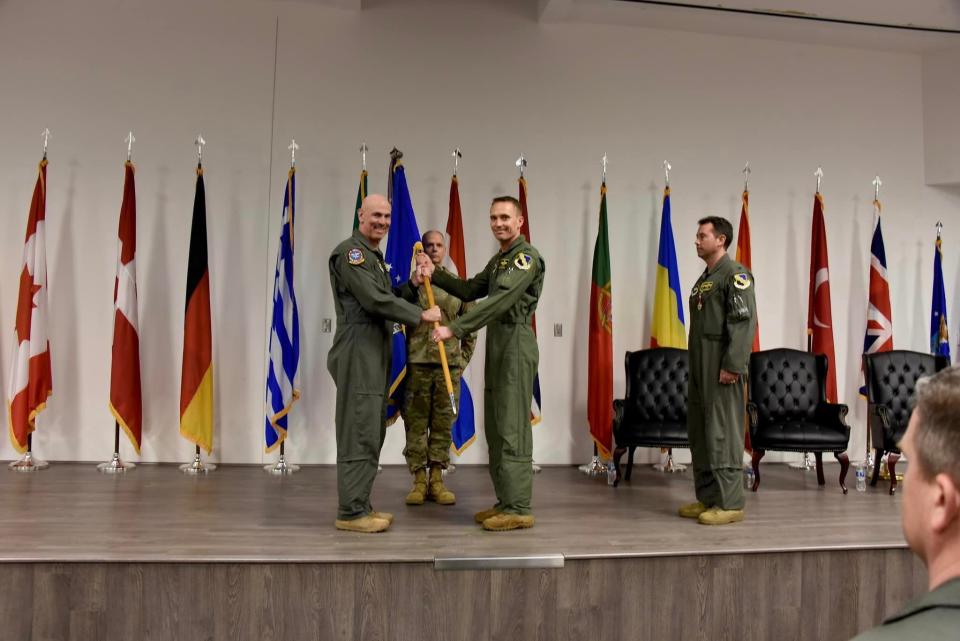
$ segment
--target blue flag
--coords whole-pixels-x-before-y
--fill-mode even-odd
[[[392,223],[390,228],[385,256],[393,288],[403,284],[409,279],[413,260],[413,245],[421,239],[405,176],[404,168],[399,159],[391,164]],[[406,372],[406,328],[401,324],[395,323],[393,327],[392,346],[392,357],[390,377],[390,393],[387,412],[387,421],[392,422],[396,420],[402,407],[403,395],[403,385]]]
[[[935,250],[932,306],[930,336],[930,349],[933,354],[945,356],[950,361],[950,348],[948,331],[946,298],[942,267],[942,250],[940,234],[938,230]]]
[[[265,436],[266,451],[270,452],[282,443],[287,434],[288,414],[294,402],[300,397],[299,384],[300,337],[298,308],[294,288],[294,227],[295,169],[291,167],[284,197],[280,240],[277,257],[267,361]]]

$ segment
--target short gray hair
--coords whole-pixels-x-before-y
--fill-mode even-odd
[[[914,411],[918,413],[917,429],[914,435],[914,444],[920,469],[925,478],[931,478],[942,473],[947,474],[960,487],[960,365],[944,369],[931,376],[918,380],[915,395],[915,406]]]

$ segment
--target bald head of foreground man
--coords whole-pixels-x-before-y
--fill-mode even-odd
[[[386,236],[391,224],[391,205],[387,198],[380,194],[370,194],[364,198],[358,211],[359,231],[369,242],[374,249],[378,248],[381,240]]]
[[[336,333],[327,360],[327,367],[336,384],[336,420],[338,510],[335,527],[342,530],[367,533],[385,531],[394,519],[389,513],[373,511],[370,502],[370,495],[384,438],[393,332],[396,324],[412,327],[441,320],[440,309],[435,306],[425,310],[415,303],[417,292],[409,283],[393,288],[389,270],[378,245],[390,229],[391,209],[388,199],[378,194],[371,194],[364,199],[358,212],[359,227],[332,251],[328,264],[337,317]]]

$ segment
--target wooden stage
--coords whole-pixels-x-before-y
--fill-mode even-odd
[[[426,640],[545,639],[848,639],[926,589],[926,573],[906,548],[899,525],[899,499],[880,486],[844,496],[836,482],[838,465],[826,465],[827,486],[818,488],[815,473],[764,464],[761,492],[748,495],[746,522],[711,528],[675,516],[676,507],[693,499],[689,474],[664,474],[636,465],[632,480],[614,489],[569,467],[547,467],[535,479],[533,530],[487,533],[472,522],[472,514],[492,504],[487,468],[460,466],[448,480],[459,501],[454,507],[403,505],[410,478],[404,467],[387,467],[376,481],[374,507],[397,515],[391,531],[373,536],[335,531],[335,467],[307,467],[287,478],[272,477],[254,466],[225,466],[202,478],[185,477],[172,465],[144,465],[122,477],[101,476],[92,464],[58,463],[36,474],[0,473],[0,639],[407,639]],[[465,558],[468,569],[444,570]]]

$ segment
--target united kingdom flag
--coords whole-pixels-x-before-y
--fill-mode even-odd
[[[869,280],[869,297],[867,319],[863,354],[871,354],[893,350],[893,332],[892,317],[885,251],[881,227],[881,203],[875,199],[874,206],[876,222],[871,245],[871,260]],[[866,394],[865,384],[860,390],[860,394]]]

